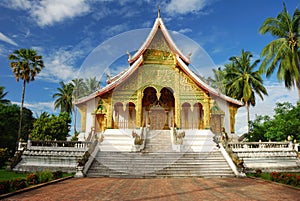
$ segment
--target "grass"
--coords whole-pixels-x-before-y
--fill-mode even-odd
[[[30,173],[18,173],[13,171],[7,170],[6,171],[6,166],[0,169],[0,181],[15,179],[20,178],[26,178],[26,175]],[[63,173],[63,174],[62,178],[70,176],[72,176],[75,174],[73,173]]]
[[[12,171],[6,170],[6,167],[5,167],[1,169],[0,170],[0,181],[13,179],[20,178],[26,178],[26,174],[28,173],[19,173]]]

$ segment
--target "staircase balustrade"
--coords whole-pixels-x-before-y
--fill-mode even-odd
[[[37,141],[29,141],[28,144],[29,147],[40,147],[38,146],[45,147],[67,147],[80,148],[78,149],[84,148],[88,148],[91,144],[93,142],[71,141],[54,141],[56,140],[48,141],[39,140]]]
[[[270,150],[277,149],[284,150],[284,149],[288,150],[293,149],[292,143],[290,142],[229,142],[228,145],[228,147],[232,149],[234,151],[250,150],[257,151],[262,150],[267,151],[269,148]]]

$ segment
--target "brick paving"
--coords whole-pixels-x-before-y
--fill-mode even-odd
[[[104,200],[132,201],[147,200],[176,200],[180,201],[205,200],[300,200],[300,189],[292,188],[271,182],[256,179],[246,178],[213,178],[209,179],[199,178],[177,178],[133,179],[107,178],[73,178],[67,180],[29,191],[4,199],[7,200],[28,200],[32,201],[37,200]]]

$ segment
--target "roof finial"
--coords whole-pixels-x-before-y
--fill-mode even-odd
[[[158,5],[158,18],[162,17],[160,15],[160,5]]]

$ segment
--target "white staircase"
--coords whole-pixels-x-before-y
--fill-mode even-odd
[[[145,144],[145,149],[142,151],[145,152],[172,152],[172,145],[170,133],[170,130],[150,130],[147,135],[146,141]]]
[[[227,163],[222,154],[213,141],[213,137],[209,140],[207,136],[202,138],[200,137],[195,137],[193,133],[187,133],[188,138],[187,142],[183,146],[189,151],[176,152],[172,150],[171,134],[169,130],[153,130],[149,132],[148,131],[144,150],[141,152],[119,151],[112,151],[112,148],[107,151],[103,151],[103,145],[100,146],[100,150],[96,155],[90,167],[87,172],[87,177],[115,177],[138,178],[165,177],[188,177],[192,176],[203,177],[233,177],[235,176],[232,170]],[[194,139],[196,141],[193,144],[189,141]],[[196,146],[203,146],[199,148]],[[104,143],[106,137],[104,137]]]
[[[103,141],[99,144],[100,151],[108,151],[125,152],[131,152],[134,144],[134,139],[132,136],[132,130],[130,129],[108,129],[102,134],[103,138]]]
[[[182,150],[184,151],[191,152],[209,152],[213,150],[216,146],[216,144],[213,140],[214,135],[211,130],[181,130],[185,132],[185,137],[184,137]]]

